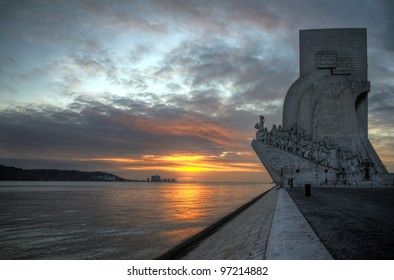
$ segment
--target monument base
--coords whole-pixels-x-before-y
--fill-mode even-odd
[[[292,180],[294,186],[304,186],[304,184],[309,184],[322,186],[325,185],[348,185],[369,186],[372,184],[379,184],[381,185],[387,182],[386,178],[381,174],[373,172],[369,174],[370,181],[365,181],[365,172],[355,166],[352,170],[347,170],[340,168],[335,168],[323,165],[301,157],[276,147],[269,145],[258,140],[252,140],[252,146],[257,155],[272,178],[275,184],[285,186],[290,185]]]

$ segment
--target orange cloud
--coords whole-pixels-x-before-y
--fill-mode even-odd
[[[120,163],[134,163],[144,161],[140,159],[121,158],[111,158],[103,157],[99,157],[97,158],[91,158],[83,159],[79,159],[77,160],[84,161],[101,161],[105,162]]]
[[[220,126],[219,125],[205,122],[195,117],[188,116],[184,118],[171,120],[167,119],[158,120],[145,117],[140,117],[132,120],[122,117],[116,121],[118,121],[127,125],[131,126],[140,130],[159,135],[177,135],[175,136],[189,135],[208,140],[215,143],[226,146],[234,147],[238,146],[238,140],[242,137],[237,132]]]

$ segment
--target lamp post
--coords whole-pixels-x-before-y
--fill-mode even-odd
[[[327,177],[328,169],[325,169],[324,173],[325,171],[325,180],[324,184],[327,185],[328,181]]]

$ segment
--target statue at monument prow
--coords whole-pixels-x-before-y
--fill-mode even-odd
[[[371,184],[370,180],[380,183],[385,183],[389,175],[385,167],[368,139],[368,94],[370,87],[367,75],[367,32],[365,28],[345,28],[341,29],[322,29],[300,30],[300,76],[289,89],[285,98],[283,110],[283,126],[274,126],[270,131],[264,126],[265,118],[260,115],[260,122],[255,125],[257,130],[256,139],[252,141],[252,146],[275,183],[282,185],[293,180],[296,185],[311,184],[319,185],[326,184],[362,184],[367,181]]]

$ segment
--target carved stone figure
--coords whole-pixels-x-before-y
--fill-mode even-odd
[[[259,131],[263,131],[264,127],[264,124],[265,120],[264,116],[260,115],[260,122],[256,123],[255,125],[255,129],[258,129]]]

